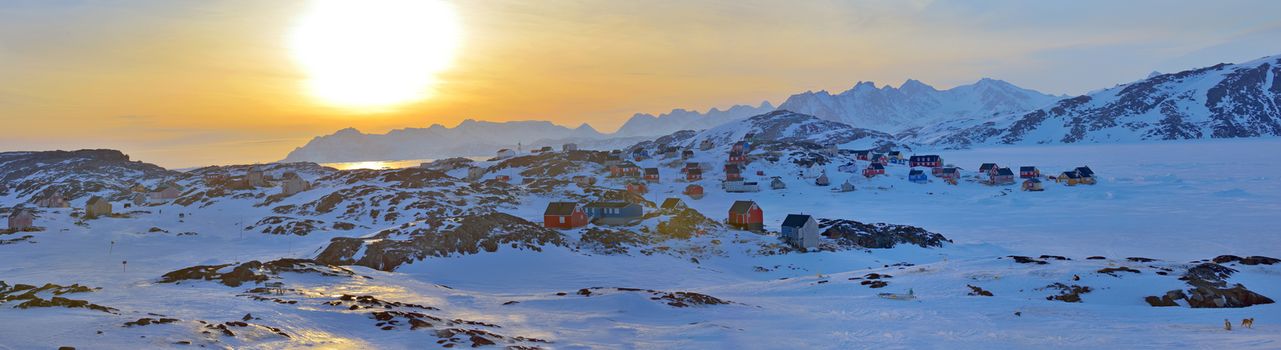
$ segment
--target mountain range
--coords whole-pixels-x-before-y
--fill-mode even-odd
[[[365,134],[351,128],[314,139],[290,153],[285,160],[323,162],[436,158],[493,154],[497,148],[553,146],[572,141],[587,149],[620,148],[682,130],[702,130],[779,110],[812,116],[862,129],[892,134],[897,144],[944,148],[960,148],[984,144],[1029,144],[1281,136],[1281,81],[1274,78],[1281,73],[1281,56],[1271,56],[1240,64],[1222,64],[1174,73],[1153,73],[1144,79],[1074,97],[1048,95],[988,77],[971,84],[940,90],[917,80],[908,80],[896,88],[863,81],[838,95],[823,91],[794,94],[776,108],[767,101],[756,106],[738,105],[722,110],[714,108],[706,112],[677,109],[661,115],[635,114],[615,134],[600,133],[586,123],[574,129],[539,120],[501,123],[468,120],[451,129],[438,124],[427,128],[398,129],[385,134]]]

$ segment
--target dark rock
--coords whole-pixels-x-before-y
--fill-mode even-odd
[[[945,243],[953,242],[940,234],[928,231],[922,228],[912,226],[887,224],[883,223],[869,224],[851,220],[819,218],[819,225],[821,234],[827,237],[844,241],[859,247],[877,249],[893,248],[896,244],[910,244],[925,248],[940,247]]]
[[[1085,258],[1088,260],[1102,260],[1106,259],[1105,257],[1101,256],[1092,256]]]
[[[1123,267],[1118,267],[1114,268],[1110,267],[1101,269],[1097,271],[1098,273],[1111,275],[1114,276],[1118,276],[1115,272],[1128,272],[1138,274],[1142,272],[1132,268],[1121,266]]]
[[[1025,256],[1020,256],[1012,255],[1007,257],[1011,257],[1016,263],[1026,264],[1031,263],[1044,265],[1042,264],[1047,264],[1047,261],[1039,260]]]
[[[974,296],[988,296],[990,297],[994,294],[989,291],[985,290],[980,287],[971,285],[966,285],[972,290],[967,295]]]

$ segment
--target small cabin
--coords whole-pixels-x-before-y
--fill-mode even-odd
[[[1082,177],[1075,171],[1065,171],[1055,178],[1056,182],[1064,184],[1068,186],[1074,186],[1081,183]]]
[[[733,152],[738,152],[743,153],[750,152],[751,148],[749,141],[739,141],[734,143],[731,150]]]
[[[823,153],[829,156],[835,156],[840,154],[840,150],[837,145],[828,145],[823,148]]]
[[[883,165],[879,163],[870,163],[863,171],[863,176],[870,178],[879,175],[885,175],[885,169]]]
[[[567,143],[562,145],[562,152],[565,152],[578,151],[578,145],[574,143]]]
[[[993,185],[1007,185],[1015,183],[1014,174],[1010,168],[1004,167],[1000,167],[993,171],[989,176],[989,183]]]
[[[909,171],[908,178],[910,182],[919,183],[924,183],[928,182],[928,178],[923,170],[914,169]]]
[[[938,168],[943,166],[943,162],[940,156],[936,155],[914,155],[909,158],[909,166],[914,167],[923,167]]]
[[[995,172],[999,168],[996,163],[982,163],[978,171],[979,173],[984,174],[991,174]]]
[[[646,181],[656,183],[660,181],[659,168],[643,168],[643,179]]]
[[[722,186],[725,191],[733,193],[755,192],[759,192],[760,188],[758,182],[748,182],[740,180],[734,181],[726,181],[722,182]]]
[[[686,181],[698,181],[702,179],[702,170],[699,168],[695,168],[691,169],[685,169],[685,175]]]
[[[787,243],[797,248],[804,249],[817,248],[819,241],[819,228],[816,220],[811,215],[795,214],[789,214],[783,222],[780,230],[782,240]]]
[[[944,168],[938,168],[939,170],[938,177],[945,179],[953,180],[954,181],[960,179],[960,173],[959,168],[953,167],[946,167]]]
[[[48,208],[65,208],[70,206],[68,201],[63,197],[61,193],[55,192],[46,197],[41,199],[36,202],[37,206]]]
[[[686,187],[683,193],[691,198],[696,199],[701,199],[704,195],[704,190],[702,186],[695,184],[691,184]]]
[[[693,157],[694,155],[694,150],[690,150],[686,149],[688,150],[683,150],[681,153],[681,158],[684,159],[688,159]]]
[[[34,215],[31,211],[24,208],[18,207],[11,212],[8,218],[8,229],[12,231],[20,231],[29,229],[34,226]]]
[[[641,182],[632,182],[627,184],[626,188],[628,192],[633,193],[639,195],[643,195],[647,193],[648,189],[646,184]]]
[[[499,175],[495,176],[494,180],[499,182],[508,183],[511,181],[511,177],[508,175]]]
[[[728,212],[727,224],[734,228],[752,231],[759,231],[763,230],[763,212],[759,206],[753,201],[746,201],[740,200],[733,203]]]
[[[660,205],[660,209],[665,210],[672,210],[672,211],[685,209],[687,206],[681,199],[673,197],[669,197],[664,200]]]
[[[854,153],[857,160],[869,160],[872,153],[871,150],[855,150]]]
[[[86,203],[85,211],[88,218],[96,218],[100,216],[108,216],[112,214],[112,206],[110,202],[104,198],[99,196],[92,196]]]
[[[897,164],[901,164],[906,159],[901,151],[889,151],[886,155],[891,163]]]
[[[1043,182],[1038,178],[1029,178],[1024,180],[1022,184],[1022,191],[1044,191]]]
[[[709,150],[715,147],[715,144],[709,139],[705,139],[700,142],[699,149],[702,150]]]
[[[244,180],[247,187],[266,187],[267,183],[265,174],[259,169],[256,166],[247,170]]]
[[[140,193],[136,193],[132,195],[130,200],[133,206],[143,206],[152,200],[148,194]],[[128,205],[125,206],[128,208]]]
[[[1040,177],[1040,173],[1038,168],[1034,166],[1021,166],[1020,168],[1019,177],[1026,179],[1032,178],[1036,178]]]
[[[833,190],[836,192],[852,192],[856,190],[855,186],[847,180],[840,185],[836,188]]]
[[[554,151],[553,147],[549,146],[544,146],[536,150],[539,153],[547,153],[552,152]]]
[[[785,183],[781,179],[781,178],[776,176],[771,179],[770,187],[774,190],[779,190],[784,189],[787,187]]]
[[[281,193],[285,195],[291,195],[309,190],[312,186],[295,172],[286,172],[283,176],[281,186]]]
[[[829,186],[830,184],[830,180],[827,175],[824,171],[817,179],[816,177],[815,184],[818,186]]]
[[[501,149],[496,152],[496,158],[500,159],[504,159],[513,157],[517,154],[514,150],[505,148]]]
[[[1083,167],[1078,167],[1074,170],[1080,177],[1079,183],[1086,184],[1092,185],[1096,183],[1096,179],[1095,174],[1088,166],[1081,166]]]
[[[678,156],[679,152],[678,148],[672,147],[668,147],[663,150],[663,157],[666,158],[674,158]]]
[[[637,149],[632,151],[632,158],[637,161],[643,161],[651,157],[647,149]]]
[[[609,202],[594,202],[585,206],[584,209],[590,221],[598,224],[607,225],[632,225],[640,222],[643,215],[643,209],[639,204],[617,201]]]
[[[567,229],[571,229],[584,226],[588,223],[588,218],[586,212],[576,202],[552,202],[547,205],[544,215],[544,226],[548,228]]]

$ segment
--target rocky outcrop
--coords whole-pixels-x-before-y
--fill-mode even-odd
[[[116,313],[117,309],[92,303],[85,300],[72,299],[60,296],[66,294],[94,292],[96,289],[77,284],[65,286],[49,283],[39,287],[26,284],[18,284],[10,285],[0,280],[0,304],[5,304],[11,302],[20,302],[14,307],[19,309],[56,307],[67,308],[81,308],[111,313]],[[40,295],[45,293],[53,295],[48,300]]]
[[[880,223],[872,224],[866,224],[858,221],[839,219],[819,219],[819,228],[822,235],[864,248],[883,249],[892,248],[899,244],[907,244],[919,246],[925,248],[942,247],[944,243],[951,243],[951,241],[940,234],[928,231],[920,227]]]
[[[538,224],[504,213],[490,213],[482,215],[436,219],[403,225],[397,228],[382,231],[370,237],[360,238],[335,237],[315,259],[320,262],[335,265],[358,265],[386,271],[393,271],[401,265],[433,257],[441,257],[459,254],[476,254],[482,251],[493,252],[505,245],[512,248],[540,251],[544,245],[566,246],[566,242],[559,232],[545,228]]]
[[[230,287],[237,287],[246,283],[261,283],[283,272],[308,273],[314,273],[326,276],[355,276],[354,272],[345,268],[325,264],[309,259],[293,259],[285,258],[262,263],[256,260],[238,264],[202,265],[185,268],[166,273],[159,279],[158,283],[179,283],[183,281],[197,280],[214,281]]]
[[[1256,305],[1275,303],[1272,299],[1249,290],[1241,283],[1230,285],[1227,281],[1236,270],[1214,263],[1202,263],[1188,269],[1186,273],[1179,279],[1191,286],[1186,293],[1180,290],[1173,290],[1160,297],[1152,296],[1145,297],[1145,301],[1153,306],[1177,306],[1176,300],[1184,300],[1190,308],[1238,308]],[[1214,260],[1233,261],[1239,261],[1241,258],[1233,259],[1220,257]]]

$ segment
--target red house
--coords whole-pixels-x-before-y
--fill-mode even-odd
[[[941,157],[937,155],[924,155],[918,156],[914,155],[909,158],[909,165],[912,167],[928,167],[935,168],[942,167],[943,163]]]
[[[552,202],[548,204],[544,214],[544,226],[548,228],[571,229],[584,226],[588,223],[587,215],[577,203],[571,202]]]
[[[656,183],[660,181],[659,172],[659,168],[645,168],[643,178],[647,181]]]
[[[640,176],[640,168],[634,165],[630,164],[624,164],[620,165],[614,165],[610,167],[611,177],[625,177]]]
[[[634,182],[627,184],[627,191],[633,193],[640,195],[643,195],[648,192],[646,183]]]
[[[863,175],[870,178],[879,175],[885,175],[885,170],[883,165],[878,163],[872,163],[863,170]]]
[[[511,181],[511,177],[508,175],[497,175],[495,178],[496,181],[502,182],[506,183]]]
[[[702,173],[701,169],[698,168],[686,169],[686,181],[697,181],[702,179]]]
[[[732,151],[729,153],[728,162],[733,163],[742,164],[747,162],[746,153],[741,151]]]
[[[886,155],[877,153],[870,156],[868,160],[875,164],[886,165],[889,163],[889,159]]]
[[[1036,178],[1040,177],[1039,169],[1034,166],[1020,166],[1020,178]]]
[[[759,206],[753,201],[735,201],[728,212],[727,224],[735,228],[753,231],[759,231],[763,230],[763,212]]]
[[[871,151],[869,150],[855,150],[854,152],[857,160],[868,160],[870,159]]]

